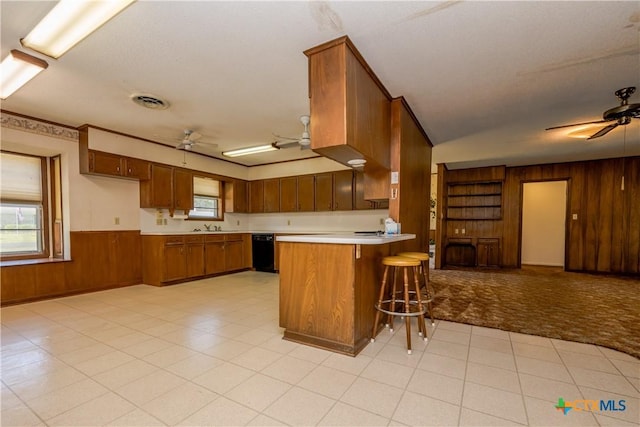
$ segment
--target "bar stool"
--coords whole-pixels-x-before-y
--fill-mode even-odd
[[[381,312],[389,315],[390,325],[390,332],[393,332],[393,318],[396,316],[404,316],[407,340],[407,353],[411,354],[411,344],[410,321],[410,317],[417,317],[418,321],[419,334],[426,342],[427,338],[426,327],[424,321],[424,316],[425,312],[420,291],[418,268],[421,264],[420,260],[414,258],[410,258],[397,256],[387,256],[382,259],[382,263],[385,267],[377,303],[375,304],[376,314],[372,333],[371,342],[374,342],[378,331],[380,316]],[[396,273],[399,268],[403,271],[403,291],[396,291]],[[410,291],[409,278],[409,270],[413,271],[414,290]],[[393,277],[388,281],[390,268],[393,268]],[[402,298],[397,298],[397,293],[402,292]],[[409,295],[415,293],[416,297],[412,299]]]
[[[422,274],[424,281],[424,290],[422,294],[423,298],[421,302],[424,304],[426,303],[428,308],[429,316],[431,320],[432,327],[434,324],[432,303],[433,297],[429,287],[429,254],[424,252],[401,252],[396,255],[399,256],[416,259],[421,261],[421,267]]]

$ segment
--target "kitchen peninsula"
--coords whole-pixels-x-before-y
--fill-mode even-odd
[[[325,234],[321,235],[294,235],[277,237],[280,247],[279,263],[280,267],[280,326],[285,329],[283,338],[293,341],[353,356],[357,355],[369,342],[375,315],[374,305],[382,275],[381,258],[395,252],[394,243],[415,239],[415,234],[388,235]]]

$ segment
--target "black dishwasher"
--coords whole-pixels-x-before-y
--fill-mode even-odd
[[[256,271],[271,272],[275,272],[274,257],[274,234],[252,234],[252,253],[253,267]]]

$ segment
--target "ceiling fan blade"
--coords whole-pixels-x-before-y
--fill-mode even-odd
[[[578,123],[564,125],[546,128],[545,130],[550,130],[564,128],[582,125],[592,124],[605,123],[609,122],[611,120],[597,120],[599,121],[594,121]]]
[[[280,148],[288,148],[292,147],[299,146],[298,140],[294,140],[296,141],[288,142],[277,141],[273,144],[277,147]]]
[[[202,136],[200,133],[193,131],[185,138],[191,141],[195,141],[201,138]]]
[[[612,130],[618,126],[618,122],[613,124],[609,125],[601,129],[597,132],[588,138],[586,139],[589,140],[601,137],[605,135]]]

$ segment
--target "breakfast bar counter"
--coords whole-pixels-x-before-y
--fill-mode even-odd
[[[415,234],[384,235],[331,234],[318,235],[290,235],[277,237],[280,247],[279,257],[280,291],[279,319],[285,339],[353,356],[357,355],[370,341],[375,314],[374,306],[382,275],[381,258],[395,252],[394,243],[415,239]]]

